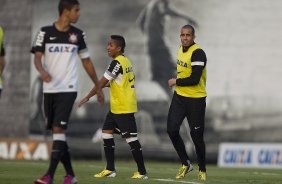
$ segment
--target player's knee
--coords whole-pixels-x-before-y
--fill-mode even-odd
[[[136,137],[130,137],[126,138],[126,142],[129,144],[130,143],[138,140],[138,139],[137,135]]]
[[[179,135],[179,131],[169,130],[167,130],[167,132],[170,138],[178,137]]]
[[[112,149],[116,146],[115,145],[113,137],[113,134],[102,133],[102,137],[104,142],[104,148],[107,148]]]
[[[202,136],[204,131],[203,128],[198,127],[200,128],[198,128],[196,127],[192,129],[191,130],[190,132],[191,136]]]
[[[103,140],[108,139],[113,139],[113,134],[106,133],[102,133],[102,135],[101,136]]]
[[[136,133],[132,132],[121,132],[121,133],[122,138],[129,139],[127,138],[137,137],[137,131]]]
[[[55,133],[57,134],[53,134],[53,143],[52,150],[51,159],[58,160],[60,160],[63,154],[67,151],[68,151],[68,147],[66,141],[66,135],[63,133]]]
[[[54,133],[53,136],[53,141],[66,141],[66,137],[65,133]]]
[[[69,149],[68,148],[66,141],[66,135],[63,133],[59,134],[53,134],[53,142],[52,151],[57,152],[55,151],[59,151],[63,152]]]
[[[133,139],[129,138],[131,140],[126,139],[127,143],[130,145],[131,151],[141,151],[142,149],[141,150],[141,145],[138,139],[137,138],[137,137]]]

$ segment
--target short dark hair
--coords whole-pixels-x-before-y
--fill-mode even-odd
[[[126,45],[124,37],[119,35],[111,35],[111,39],[115,40],[118,46],[121,47],[121,52],[124,53],[124,50]]]
[[[81,4],[77,1],[79,0],[60,0],[58,7],[59,15],[60,15],[62,14],[64,9],[71,10],[73,6]]]
[[[189,24],[185,25],[181,28],[184,29],[191,29],[192,31],[192,35],[195,35],[195,30],[193,26]]]

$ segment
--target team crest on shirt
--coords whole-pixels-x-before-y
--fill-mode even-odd
[[[77,43],[78,41],[77,34],[73,33],[70,33],[69,36],[69,42],[72,43]]]

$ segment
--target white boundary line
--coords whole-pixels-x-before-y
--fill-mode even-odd
[[[203,183],[194,182],[186,181],[182,181],[174,180],[169,178],[167,179],[154,179],[152,180],[167,182],[181,183],[194,184],[201,184]]]

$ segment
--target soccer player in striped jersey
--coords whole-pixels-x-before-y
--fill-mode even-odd
[[[173,78],[168,81],[169,88],[175,86],[175,90],[169,110],[167,122],[167,132],[182,163],[176,176],[176,179],[181,179],[189,172],[193,170],[193,168],[181,137],[179,133],[180,127],[185,117],[187,118],[190,129],[190,134],[195,146],[199,168],[199,172],[198,174],[199,180],[204,181],[206,180],[205,144],[203,136],[204,135],[205,121],[206,95],[207,97],[206,88],[206,65],[207,61],[205,53],[200,47],[199,45],[194,42],[195,36],[195,31],[193,26],[189,25],[185,25],[181,29],[180,37],[182,46],[179,49],[177,59],[177,78]]]
[[[44,176],[34,181],[35,184],[52,184],[54,175],[59,162],[61,161],[66,171],[66,175],[62,184],[75,184],[77,181],[72,167],[70,153],[65,134],[68,124],[73,105],[77,95],[78,85],[77,62],[77,55],[81,59],[83,67],[97,88],[98,100],[101,104],[104,100],[104,96],[100,87],[96,72],[91,60],[90,57],[85,40],[85,35],[83,31],[71,25],[78,21],[80,14],[80,8],[78,0],[60,0],[58,8],[59,12],[59,18],[53,25],[42,27],[35,39],[31,52],[34,53],[34,64],[43,82],[44,104],[45,115],[47,119],[47,129],[52,130],[53,138],[53,143],[49,168]]]
[[[137,112],[137,101],[135,91],[135,77],[131,61],[124,55],[125,41],[123,37],[118,35],[112,35],[107,47],[108,54],[113,60],[109,65],[103,76],[100,80],[101,87],[110,86],[110,110],[107,115],[102,130],[102,136],[104,143],[104,150],[107,163],[106,168],[99,173],[93,176],[97,178],[108,177],[116,177],[114,149],[115,151],[115,146],[113,133],[121,134],[122,138],[124,138],[129,145],[134,159],[137,163],[138,171],[134,173],[131,178],[136,179],[148,179],[148,178],[143,159],[142,149],[137,136],[137,128],[134,113]],[[80,106],[88,101],[91,97],[95,95],[97,88],[95,86],[86,97],[82,99],[79,105]]]

